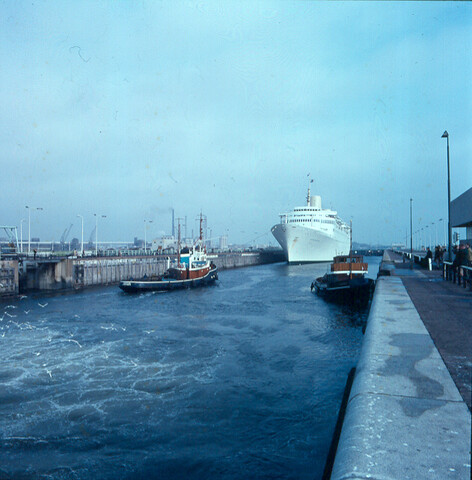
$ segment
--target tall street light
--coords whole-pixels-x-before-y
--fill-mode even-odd
[[[144,220],[145,227],[144,230],[144,245],[145,255],[147,252],[147,237],[146,235],[147,231],[146,222],[149,223],[153,223],[152,220]]]
[[[21,219],[20,224],[20,252],[23,253],[23,236],[22,232],[23,228],[22,225],[24,221],[26,221],[25,219]]]
[[[95,228],[96,238],[96,255],[98,258],[98,217],[105,218],[106,218],[106,215],[101,215],[94,213],[94,215],[96,219],[96,224]]]
[[[452,258],[451,241],[452,233],[450,219],[450,206],[451,202],[450,191],[450,170],[449,147],[449,135],[447,131],[445,131],[441,138],[447,138],[447,166],[448,188],[448,256],[449,262]]]
[[[31,214],[31,210],[43,210],[43,208],[41,207],[35,207],[25,206],[26,209],[28,209],[28,255],[30,252],[31,237],[30,232]]]
[[[439,222],[443,222],[443,238],[444,242],[443,245],[445,245],[446,239],[446,233],[445,224],[442,218],[437,221]]]
[[[412,268],[413,250],[413,242],[412,223],[412,204],[413,200],[414,199],[410,198],[410,268]]]
[[[83,226],[83,216],[79,214],[76,216],[81,218],[81,246],[82,256],[84,252],[83,241],[83,235],[84,231]]]

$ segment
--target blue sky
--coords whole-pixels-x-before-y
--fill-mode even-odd
[[[245,2],[9,1],[0,3],[0,53],[2,58],[0,104],[1,224],[17,225],[28,216],[25,204],[45,209],[32,215],[32,235],[58,240],[65,228],[74,223],[70,236],[80,237],[79,213],[84,216],[86,240],[94,226],[93,212],[108,215],[100,224],[100,240],[128,240],[144,236],[144,219],[152,220],[147,239],[171,232],[170,206],[178,217],[188,217],[189,233],[200,210],[206,215],[214,236],[229,233],[230,242],[271,241],[270,229],[278,220],[278,214],[305,202],[308,172],[314,180],[311,192],[321,194],[324,206],[332,206],[345,221],[354,220],[354,242],[385,243],[404,241],[409,222],[409,197],[413,197],[415,230],[447,216],[446,141],[440,137],[446,128],[450,133],[452,199],[472,186],[472,115],[472,13],[470,2]]]

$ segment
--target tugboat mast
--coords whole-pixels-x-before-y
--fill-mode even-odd
[[[199,220],[200,222],[200,235],[199,239],[200,243],[200,251],[204,251],[206,254],[206,246],[204,245],[203,238],[203,215],[201,211]]]
[[[178,240],[177,249],[178,251],[177,262],[180,267],[181,259],[180,255],[181,247],[181,232],[180,223],[180,219],[178,219]]]

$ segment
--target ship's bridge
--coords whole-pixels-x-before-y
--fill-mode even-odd
[[[313,208],[307,207],[301,208],[295,208],[291,213],[280,214],[281,223],[285,224],[290,223],[300,223],[309,224],[313,223],[328,224],[337,224],[337,216],[335,211],[321,211]]]

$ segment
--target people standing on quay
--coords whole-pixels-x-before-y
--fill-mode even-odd
[[[429,247],[427,247],[426,254],[425,258],[429,269],[433,268],[432,267],[432,263],[433,259],[432,253]]]
[[[438,244],[435,248],[434,259],[435,266],[439,269],[441,267],[442,259],[442,250],[440,246]]]
[[[472,267],[472,250],[469,244],[466,244],[464,250],[464,266]]]

